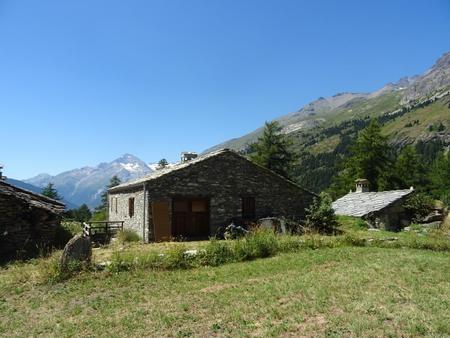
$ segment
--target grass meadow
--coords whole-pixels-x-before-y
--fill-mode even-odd
[[[38,336],[54,337],[79,336],[229,337],[268,336],[323,337],[450,336],[450,249],[446,245],[449,241],[447,229],[421,236],[414,233],[388,233],[367,231],[358,220],[342,219],[344,234],[336,237],[312,235],[279,239],[274,250],[266,238],[262,245],[265,251],[251,245],[228,242],[228,250],[219,244],[220,252],[229,259],[221,262],[216,256],[201,260],[178,260],[173,258],[168,262],[155,258],[155,252],[161,252],[168,256],[178,254],[179,243],[145,245],[134,243],[119,247],[112,246],[94,250],[94,261],[124,262],[129,263],[100,271],[90,269],[61,280],[48,280],[57,252],[52,257],[13,263],[0,269],[0,335],[9,337]],[[212,244],[207,242],[187,242],[187,249],[199,248],[208,253]],[[246,251],[261,254],[267,258],[241,256]]]

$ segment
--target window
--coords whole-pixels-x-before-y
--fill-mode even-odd
[[[136,199],[132,198],[129,198],[128,203],[129,212],[129,216],[130,218],[134,216],[134,200]]]
[[[255,198],[253,197],[242,197],[242,218],[245,220],[251,220],[255,219],[256,215],[255,208]]]
[[[118,203],[118,199],[116,196],[115,201],[115,213],[119,212],[118,211],[118,206],[117,208]]]
[[[113,210],[113,206],[114,198],[111,197],[110,202],[110,210],[112,213]]]

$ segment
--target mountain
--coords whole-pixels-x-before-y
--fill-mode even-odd
[[[296,111],[275,119],[281,124],[284,133],[289,134],[315,130],[332,126],[347,120],[352,120],[367,117],[378,117],[384,114],[392,113],[403,108],[415,107],[422,101],[428,100],[433,96],[439,96],[447,92],[450,86],[450,51],[441,57],[428,71],[421,75],[403,78],[394,83],[389,83],[377,91],[370,93],[339,93],[331,97],[321,97]],[[263,126],[254,131],[241,137],[230,140],[207,149],[205,153],[222,148],[229,148],[244,152],[250,143],[255,142],[262,131]],[[424,130],[426,126],[422,125]]]
[[[6,178],[6,182],[17,187],[36,193],[41,194],[42,190],[42,188],[36,186],[22,181],[10,178]],[[66,206],[67,209],[71,209],[76,208],[79,206],[77,205],[72,203],[64,199],[62,201]]]
[[[339,170],[339,162],[348,152],[349,146],[357,135],[374,117],[382,124],[382,131],[389,139],[394,148],[398,149],[407,144],[414,144],[419,152],[427,159],[431,159],[437,152],[450,145],[450,51],[441,57],[429,70],[420,75],[402,78],[396,82],[390,83],[371,93],[339,93],[331,97],[321,97],[294,112],[275,119],[282,126],[282,130],[292,141],[294,150],[299,156],[299,162],[293,178],[304,186],[314,191],[318,192],[329,186],[332,178]],[[250,133],[225,142],[205,150],[205,153],[221,148],[230,148],[246,154],[250,151],[249,145],[257,140],[263,129],[261,127]]]
[[[63,196],[66,200],[74,204],[79,205],[85,203],[90,207],[97,207],[100,203],[101,195],[105,190],[112,176],[116,175],[124,182],[141,177],[153,171],[145,162],[130,154],[126,154],[109,163],[101,163],[94,167],[85,167],[64,172],[54,176],[46,174],[41,174],[23,181],[41,188],[45,186],[49,183],[53,183],[59,194]]]

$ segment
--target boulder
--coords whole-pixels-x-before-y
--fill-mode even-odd
[[[428,223],[437,222],[437,221],[441,222],[443,221],[445,217],[444,213],[439,210],[435,210],[432,212],[423,219],[421,223]]]
[[[73,237],[65,246],[63,253],[61,257],[60,264],[61,270],[67,270],[69,263],[74,261],[83,262],[88,262],[91,260],[92,252],[92,245],[91,241],[89,237],[85,237],[81,234]]]

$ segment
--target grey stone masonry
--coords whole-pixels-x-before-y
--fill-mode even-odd
[[[209,199],[210,225],[210,234],[214,235],[219,227],[228,225],[232,220],[242,218],[242,199],[248,197],[255,198],[255,219],[271,216],[277,216],[300,220],[305,219],[305,208],[310,205],[315,195],[292,182],[267,169],[255,164],[244,157],[232,151],[226,149],[198,157],[188,162],[182,163],[171,168],[159,170],[144,178],[109,189],[109,204],[113,203],[109,208],[109,221],[125,221],[124,227],[136,230],[147,241],[153,239],[153,232],[154,226],[150,206],[153,201],[166,201],[170,202],[175,198],[205,198]],[[135,197],[135,215],[130,218],[128,214],[128,201],[130,197]],[[144,188],[146,196],[144,204]],[[115,208],[117,199],[117,213]]]
[[[45,248],[50,248],[53,243],[56,229],[61,221],[61,216],[65,207],[63,203],[9,184],[0,180],[0,255],[13,255],[18,252],[29,252]]]

